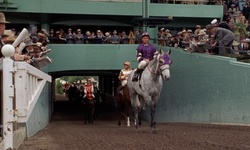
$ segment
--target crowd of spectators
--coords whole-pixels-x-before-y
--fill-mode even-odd
[[[40,69],[45,66],[52,62],[52,61],[46,54],[51,51],[50,50],[47,45],[49,42],[47,36],[48,35],[46,30],[42,29],[39,33],[33,31],[32,33],[30,30],[30,34],[16,47],[15,48],[15,53],[12,59],[16,61],[24,61],[39,69]],[[11,44],[15,41],[19,34],[19,33],[16,32],[15,29],[10,29],[12,30],[5,30],[3,35],[1,39],[3,44]]]
[[[244,3],[241,10],[240,5],[238,1],[233,0],[228,2],[223,1],[224,12],[223,19],[220,23],[217,19],[211,20],[210,25],[215,26],[229,30],[234,33],[235,38],[233,44],[232,48],[234,52],[239,51],[239,54],[250,54],[250,39],[249,35],[250,31],[249,18],[250,6],[248,2]],[[175,34],[170,30],[162,28],[159,32],[158,37],[159,41],[158,44],[161,45],[173,47],[182,47],[185,51],[194,52],[206,53],[213,54],[218,54],[218,48],[213,46],[212,45],[215,38],[215,33],[210,33],[207,31],[207,27],[203,26],[197,25],[194,30],[184,28],[180,31]]]
[[[197,4],[212,5],[221,5],[222,3],[222,1],[220,0],[150,0],[151,3],[155,3],[170,4]]]
[[[117,30],[115,30],[107,32],[104,33],[103,31],[99,30],[98,30],[95,32],[87,31],[84,33],[83,34],[81,29],[77,29],[76,31],[73,31],[70,27],[66,33],[65,32],[62,28],[58,31],[54,31],[54,29],[50,29],[49,35],[48,36],[48,40],[51,42],[49,43],[65,44],[65,43],[70,44],[136,44],[140,43],[140,32],[141,31],[137,30],[134,32],[130,30],[127,34],[124,30],[120,33],[117,32]]]

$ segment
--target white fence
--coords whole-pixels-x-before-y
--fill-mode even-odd
[[[14,123],[23,123],[27,122],[36,103],[46,83],[47,82],[51,82],[51,77],[47,74],[25,62],[15,62],[8,57],[6,57],[0,61],[0,68],[2,71],[1,81],[2,89],[2,103],[1,107],[3,115],[2,121],[3,125],[3,150],[11,149],[15,149],[16,142],[14,138]]]

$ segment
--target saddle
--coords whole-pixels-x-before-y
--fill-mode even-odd
[[[141,75],[144,70],[145,69],[140,69],[136,68],[138,69],[134,72],[134,75],[132,79],[133,83],[135,81],[137,81],[141,79]]]

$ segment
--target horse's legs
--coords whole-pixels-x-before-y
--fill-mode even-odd
[[[130,120],[129,116],[130,112],[129,114],[130,110],[130,104],[131,106],[130,101],[127,101],[126,99],[125,106],[125,119],[127,123],[127,126],[130,126]]]
[[[90,123],[93,123],[94,114],[95,110],[95,103],[93,101],[90,105],[90,116],[89,114],[90,118]]]
[[[135,118],[135,126],[137,130],[138,130],[140,126],[139,125],[139,109],[136,105],[134,108],[133,106]]]
[[[156,106],[152,101],[150,104],[150,110],[151,118],[151,122],[150,127],[151,127],[153,132],[155,132],[156,127],[155,116],[155,110]]]
[[[121,118],[123,118],[123,116],[121,112],[122,112],[122,97],[121,93],[118,92],[120,90],[117,90],[117,99],[116,97],[117,107],[117,113],[119,114],[118,125],[121,126]]]

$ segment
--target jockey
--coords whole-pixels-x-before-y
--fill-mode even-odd
[[[146,32],[145,31],[142,35],[142,42],[137,48],[137,60],[139,63],[137,68],[132,79],[132,81],[138,81],[138,78],[140,74],[141,74],[144,69],[148,64],[154,57],[154,56],[158,54],[158,52],[155,47],[151,44],[149,43],[150,35]]]
[[[130,62],[126,61],[125,63],[124,61],[124,68],[122,69],[121,70],[119,74],[118,79],[120,80],[121,84],[117,89],[118,89],[118,92],[122,90],[122,89],[127,83],[128,76],[132,71],[130,68]]]
[[[92,83],[91,84],[91,80],[89,77],[87,80],[87,83],[85,83],[84,88],[84,94],[83,98],[92,99],[96,98],[95,97],[93,93],[94,93],[94,87]]]

